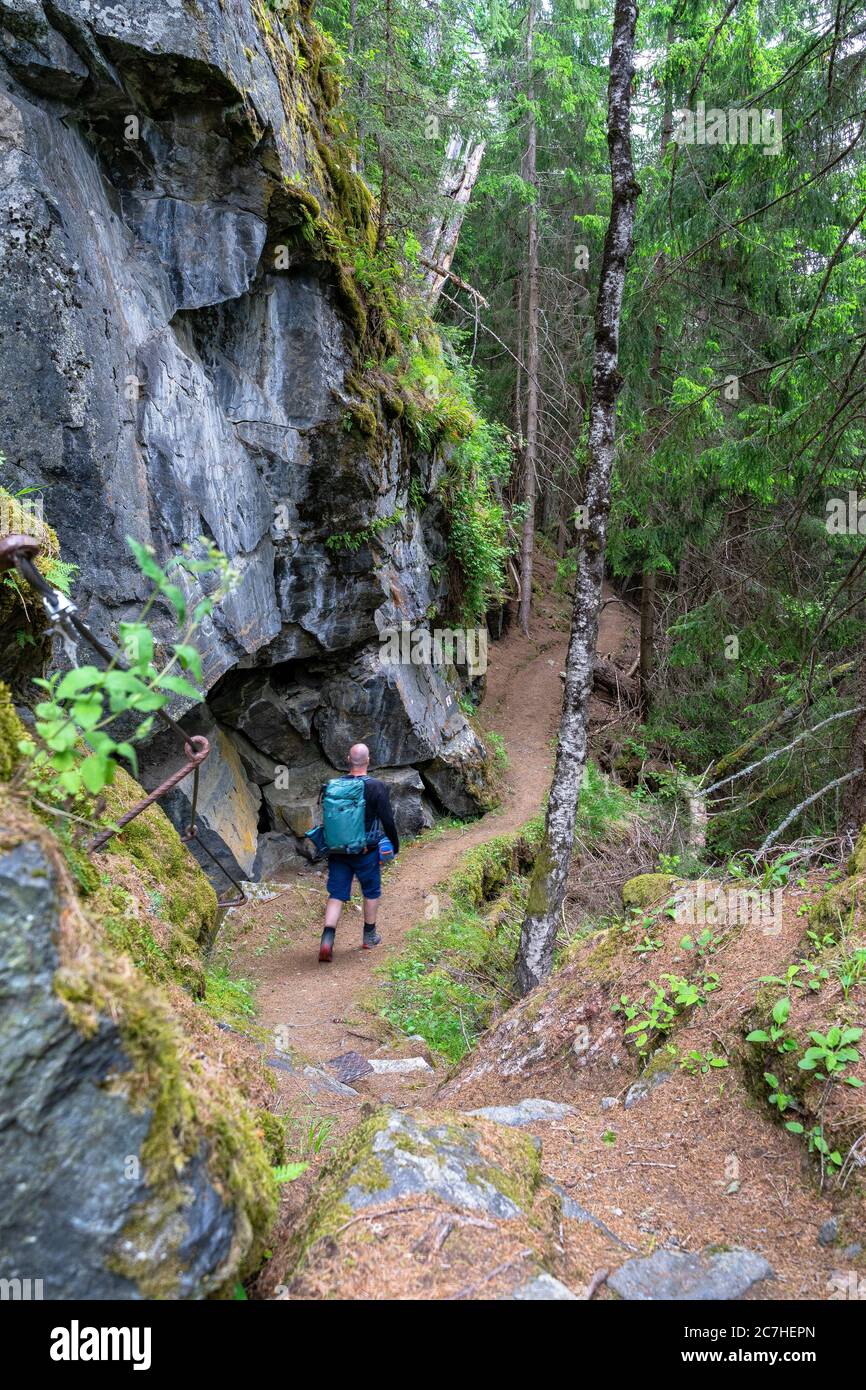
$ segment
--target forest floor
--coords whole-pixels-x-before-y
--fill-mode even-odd
[[[407,932],[429,915],[432,893],[457,867],[466,851],[497,836],[516,831],[540,810],[550,782],[562,696],[560,674],[566,659],[569,617],[566,598],[539,598],[529,639],[514,626],[500,642],[492,643],[486,693],[477,718],[481,728],[501,736],[509,760],[500,780],[500,806],[475,822],[440,826],[406,845],[384,876],[379,925],[384,945],[375,952],[361,950],[362,914],[357,882],[338,929],[333,965],[320,966],[317,956],[326,896],[324,869],[285,874],[287,890],[281,897],[253,904],[232,914],[231,926],[221,934],[223,948],[229,933],[233,944],[232,973],[255,981],[258,1021],[267,1030],[288,1029],[293,1050],[320,1063],[351,1049],[364,1055],[377,1040],[360,1037],[351,1020],[374,984],[373,972],[387,954],[400,950]],[[628,664],[634,644],[636,615],[608,589],[600,621],[598,650]],[[552,563],[539,556],[539,582],[549,594],[553,582]],[[595,700],[593,713],[599,717],[607,707]]]
[[[401,951],[408,931],[423,922],[468,850],[525,825],[542,807],[551,775],[568,634],[568,600],[541,598],[529,641],[514,629],[494,645],[479,725],[501,736],[507,755],[499,809],[468,825],[442,824],[406,847],[385,877],[381,918],[383,945],[376,953],[362,952],[360,904],[345,909],[332,966],[319,966],[316,955],[326,894],[322,872],[310,868],[264,890],[272,895],[231,913],[221,929],[217,955],[232,975],[255,982],[259,1046],[272,1052],[273,1110],[291,1117],[287,1157],[310,1164],[300,1180],[285,1185],[272,1256],[258,1276],[253,1296],[265,1298],[513,1298],[514,1280],[540,1234],[533,1224],[475,1223],[406,1205],[351,1223],[339,1242],[322,1243],[299,1277],[291,1278],[293,1236],[318,1189],[321,1170],[345,1132],[376,1107],[462,1115],[475,1108],[537,1098],[567,1104],[572,1110],[553,1122],[535,1121],[525,1129],[543,1146],[544,1172],[596,1220],[562,1222],[537,1259],[571,1290],[593,1289],[596,1272],[617,1269],[630,1254],[748,1248],[769,1261],[775,1276],[752,1287],[747,1299],[821,1298],[860,1267],[864,1220],[820,1190],[801,1141],[778,1126],[739,1061],[745,1021],[762,970],[783,972],[802,935],[804,905],[822,886],[810,880],[785,895],[784,926],[777,937],[732,933],[718,957],[721,980],[709,1023],[685,1039],[697,1052],[731,1054],[728,1069],[703,1075],[678,1070],[637,1105],[623,1105],[640,1069],[617,1023],[596,1065],[582,1070],[567,1062],[576,1018],[603,1016],[622,987],[636,994],[666,969],[683,970],[682,929],[659,919],[655,949],[644,957],[626,943],[613,965],[614,988],[595,959],[593,930],[617,905],[622,882],[657,859],[644,821],[594,855],[576,852],[565,911],[570,956],[549,984],[494,1018],[474,1049],[453,1069],[419,1038],[403,1038],[382,1017],[382,963]],[[626,670],[637,653],[637,614],[607,590],[597,649]],[[332,1063],[349,1052],[380,1062],[422,1057],[432,1069],[367,1074],[341,1088]],[[617,709],[593,699],[596,746]],[[432,1259],[426,1246],[447,1226],[447,1251]],[[541,558],[540,583],[551,595],[552,567]],[[839,1226],[839,1241],[818,1238],[831,1220]],[[525,1044],[527,1063],[514,1068],[514,1049]],[[539,1039],[546,1039],[551,1054],[536,1060]],[[248,1046],[248,1039],[227,1035],[227,1047]],[[594,1297],[610,1297],[602,1279]]]

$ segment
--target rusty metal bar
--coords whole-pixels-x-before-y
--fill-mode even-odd
[[[164,781],[147,796],[138,802],[116,821],[117,830],[111,828],[101,833],[90,842],[88,849],[92,852],[98,851],[122,828],[162,796],[168,793],[192,772],[198,773],[199,766],[207,757],[210,751],[210,745],[206,736],[191,736],[186,746],[189,760],[186,764]],[[193,745],[198,745],[197,752]],[[182,834],[183,839],[188,838]]]
[[[70,625],[109,665],[125,671],[130,669],[121,658],[109,650],[81,619],[75,604],[47,581],[33,563],[43,548],[38,538],[13,533],[0,539],[0,572],[14,568],[22,579],[40,595],[49,618],[68,638]],[[190,736],[181,725],[162,709],[157,714],[182,743],[188,762],[118,819],[116,827],[101,832],[87,847],[91,853],[98,852],[126,825],[193,772],[194,778],[190,825],[180,838],[189,846],[194,839],[238,891],[238,896],[224,901],[218,898],[218,907],[223,908],[244,905],[248,899],[240,884],[201,841],[196,826],[200,766],[209,755],[210,743],[203,735]]]

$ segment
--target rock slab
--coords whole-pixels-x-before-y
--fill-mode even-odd
[[[659,1250],[650,1256],[628,1260],[607,1280],[608,1286],[622,1299],[633,1301],[727,1301],[739,1299],[755,1284],[774,1275],[772,1268],[762,1256],[744,1248],[710,1254]]]

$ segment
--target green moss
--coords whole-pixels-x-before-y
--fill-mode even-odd
[[[657,905],[672,893],[678,881],[674,875],[655,873],[645,873],[632,878],[623,885],[621,896],[624,906],[629,907],[646,908]]]
[[[470,1170],[468,1175],[471,1181],[488,1183],[523,1211],[529,1213],[542,1182],[541,1155],[529,1135],[502,1126],[503,1133],[496,1133],[495,1146],[497,1153],[497,1162]]]
[[[270,1163],[275,1167],[281,1165],[285,1160],[287,1136],[290,1121],[288,1117],[276,1114],[270,1110],[260,1109],[256,1112],[256,1118],[266,1152]]]
[[[352,1185],[362,1186],[366,1191],[383,1190],[387,1183],[381,1164],[372,1153],[372,1144],[376,1134],[386,1122],[388,1111],[380,1108],[358,1124],[337,1149],[320,1174],[316,1190],[316,1196],[291,1243],[291,1268],[299,1268],[311,1247],[324,1237],[333,1235],[354,1213],[345,1198],[346,1189]]]
[[[152,805],[109,841],[101,857],[102,863],[117,855],[128,858],[151,879],[155,890],[160,893],[159,914],[195,943],[207,943],[216,925],[217,901],[215,891],[161,808]],[[114,783],[106,792],[106,816],[109,821],[118,819],[141,795],[141,788],[120,769]]]
[[[369,437],[373,437],[377,434],[378,424],[375,412],[368,404],[352,402],[348,408],[348,413],[361,432]]]
[[[20,761],[17,744],[26,737],[26,731],[15,711],[8,686],[0,680],[0,781],[8,781]]]
[[[545,838],[536,856],[527,901],[527,916],[536,919],[544,918],[549,910],[548,882],[553,866],[553,862],[548,842]]]
[[[60,892],[57,945],[60,964],[54,979],[55,994],[63,1003],[73,1026],[85,1037],[92,1037],[110,1020],[117,1030],[121,1048],[131,1064],[105,1083],[124,1098],[132,1111],[149,1116],[148,1131],[139,1155],[148,1196],[131,1215],[109,1261],[111,1267],[134,1281],[145,1298],[175,1297],[183,1259],[181,1248],[187,1230],[183,1212],[189,1196],[182,1179],[190,1164],[206,1161],[209,1180],[234,1214],[234,1247],[225,1261],[226,1278],[235,1278],[257,1264],[277,1206],[277,1193],[258,1123],[228,1070],[201,1062],[219,1051],[213,1027],[181,989],[156,987],[110,939],[129,904],[119,883],[103,885],[106,909],[112,909],[109,928],[93,908],[100,905],[98,893],[81,899],[54,835],[29,812],[24,797],[8,795],[3,806],[3,846],[37,842],[53,865]]]
[[[31,694],[30,677],[41,675],[50,654],[50,646],[47,636],[49,622],[41,602],[13,570],[0,575],[0,665],[15,694]],[[32,536],[41,543],[42,549],[36,560],[36,568],[52,582],[67,587],[71,569],[61,563],[59,543],[55,531],[4,488],[0,487],[0,535],[17,534]]]

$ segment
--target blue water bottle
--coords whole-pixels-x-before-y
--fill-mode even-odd
[[[392,843],[387,836],[383,836],[379,842],[379,862],[381,866],[388,864],[394,860],[394,848]]]

